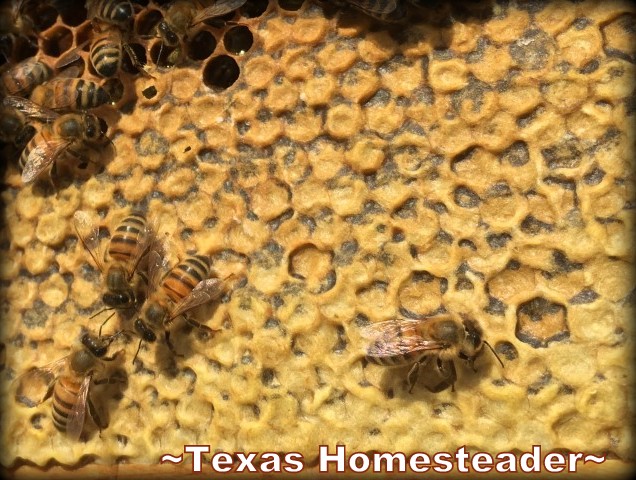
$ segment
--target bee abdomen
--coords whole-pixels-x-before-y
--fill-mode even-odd
[[[200,255],[194,255],[187,258],[170,271],[164,280],[162,287],[164,291],[172,301],[177,302],[184,298],[195,288],[197,284],[205,279],[209,276],[211,263],[208,257]]]
[[[122,221],[117,228],[109,243],[109,248],[108,253],[110,257],[120,261],[125,261],[129,260],[135,255],[137,246],[141,240],[141,237],[145,230],[146,223],[145,218],[138,214],[131,214]]]
[[[57,381],[54,387],[53,400],[53,422],[56,428],[61,431],[66,431],[68,420],[79,394],[80,384],[66,377],[60,377]]]
[[[97,73],[104,77],[112,77],[118,72],[120,67],[122,58],[121,49],[121,45],[107,38],[103,38],[96,41],[90,53],[90,60]]]

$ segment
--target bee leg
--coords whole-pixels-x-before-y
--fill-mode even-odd
[[[454,385],[457,378],[455,366],[452,360],[448,361],[444,361],[439,358],[437,360],[437,367],[438,371],[443,378],[446,382],[450,383],[451,387],[451,391],[455,391]]]
[[[164,330],[166,342],[171,352],[176,356],[180,357],[184,357],[184,355],[183,354],[179,354],[174,347],[174,346],[170,340],[170,331],[168,330]]]
[[[138,347],[132,361],[133,366],[140,350],[143,340],[144,339],[140,339],[138,346]]]
[[[145,66],[139,60],[136,54],[130,45],[124,42],[123,47],[128,55],[134,67],[136,68],[145,76],[155,79],[155,77],[150,74],[145,70]]]
[[[183,316],[187,324],[195,328],[197,328],[206,332],[212,332],[212,333],[220,331],[222,329],[213,329],[187,316]]]
[[[89,413],[95,424],[98,427],[100,436],[101,438],[101,431],[107,427],[109,423],[105,423],[99,414],[99,413],[89,396],[87,401]]]
[[[98,335],[101,339],[102,335],[102,330],[105,324],[114,316],[116,312],[113,312],[112,314],[107,317],[105,321],[101,324],[98,333]],[[105,309],[90,317],[91,319],[102,312],[108,310],[106,309]]]

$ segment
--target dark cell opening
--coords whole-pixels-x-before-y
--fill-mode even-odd
[[[140,44],[136,43],[132,43],[127,46],[132,50],[132,54],[136,57],[136,61],[141,65],[145,65],[147,61],[146,52],[144,46]],[[139,73],[139,69],[135,66],[131,58],[129,53],[124,49],[125,54],[123,55],[122,64],[122,70],[128,73],[135,74]]]
[[[42,47],[45,54],[54,57],[58,57],[71,48],[73,41],[73,34],[68,28],[62,27],[57,27],[45,37],[43,39]]]
[[[59,12],[62,19],[62,22],[66,25],[74,27],[79,25],[84,22],[87,18],[87,10],[83,2],[65,2],[65,4],[59,8]]]
[[[188,55],[191,59],[199,61],[208,58],[215,50],[217,43],[216,39],[212,33],[206,30],[201,30],[196,34],[188,44]]]
[[[180,56],[180,47],[170,47],[163,44],[163,42],[159,41],[152,46],[150,50],[150,57],[152,62],[159,67],[173,67],[177,62]]]
[[[220,55],[208,62],[203,72],[203,82],[209,87],[215,89],[226,89],[235,83],[239,76],[240,72],[239,66],[233,58],[226,55]]]
[[[124,92],[124,87],[122,82],[117,78],[111,78],[104,82],[102,86],[110,96],[111,102],[116,103],[120,101],[123,96]]]
[[[101,117],[97,117],[100,124],[100,130],[102,134],[106,134],[106,133],[108,129],[108,125],[106,121],[102,118]]]
[[[235,55],[241,55],[247,52],[251,47],[253,43],[253,35],[247,26],[236,26],[226,32],[223,39],[224,45],[227,51]]]
[[[154,98],[157,94],[157,90],[155,86],[154,85],[147,88],[142,91],[143,96],[148,99]],[[188,149],[190,148],[189,146]]]
[[[132,0],[132,3],[138,5],[142,6],[143,7],[147,6],[149,2],[149,0]],[[157,3],[156,1],[155,3]]]
[[[302,6],[304,0],[279,0],[278,4],[282,9],[290,11],[295,11],[299,10]]]
[[[41,32],[53,26],[56,22],[58,13],[52,6],[44,5],[39,6],[31,17],[37,30]],[[74,26],[79,25],[80,22],[76,24],[72,24],[66,21],[66,19],[62,16],[64,23],[70,26]],[[84,20],[86,17],[86,11],[84,8]]]
[[[254,0],[247,3],[240,8],[241,15],[245,18],[255,18],[261,16],[267,9],[269,4],[269,0]]]
[[[153,30],[156,26],[163,18],[163,16],[159,10],[152,9],[142,12],[137,16],[135,24],[135,29],[136,33],[143,36],[147,36],[152,34]]]

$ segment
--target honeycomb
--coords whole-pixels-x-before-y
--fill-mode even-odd
[[[98,465],[129,467],[158,463],[162,453],[180,454],[186,444],[210,444],[213,452],[300,452],[308,466],[316,462],[319,445],[347,445],[347,452],[452,452],[464,444],[470,452],[528,451],[537,444],[545,451],[587,452],[621,462],[633,462],[633,332],[634,84],[635,6],[624,1],[443,2],[409,10],[409,23],[394,25],[324,3],[252,0],[236,12],[189,32],[187,49],[164,48],[152,30],[169,8],[168,2],[138,1],[131,46],[146,68],[146,74],[127,61],[113,79],[99,78],[87,58],[93,26],[82,9],[42,7],[37,48],[21,40],[12,45],[12,62],[33,55],[52,66],[68,52],[78,48],[82,77],[108,86],[115,104],[94,110],[107,121],[116,155],[90,176],[76,170],[60,189],[21,185],[18,161],[5,159],[2,196],[4,211],[1,243],[3,442],[0,464],[19,474],[56,465],[87,468]],[[78,240],[71,220],[78,209],[89,212],[107,234],[131,211],[142,209],[171,242],[171,264],[193,252],[211,255],[216,275],[241,277],[218,303],[199,308],[196,316],[213,334],[182,327],[173,336],[177,357],[161,342],[143,346],[133,366],[136,338],[118,339],[113,345],[125,351],[126,386],[104,390],[98,398],[110,421],[107,429],[74,443],[53,428],[50,400],[30,409],[14,401],[15,377],[70,353],[83,330],[96,331],[102,322],[101,277]],[[388,368],[366,363],[362,327],[393,318],[425,319],[447,311],[476,319],[504,366],[487,350],[471,370],[460,361],[455,388],[430,389],[432,372],[425,373],[409,395],[406,386],[408,367]],[[103,327],[110,332],[130,326],[130,319],[118,318]]]

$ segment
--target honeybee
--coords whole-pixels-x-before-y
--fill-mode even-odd
[[[134,212],[124,218],[117,226],[109,241],[107,251],[102,255],[100,248],[99,228],[95,226],[89,216],[83,211],[77,211],[74,215],[74,225],[79,239],[92,258],[98,268],[103,273],[105,290],[102,296],[104,304],[113,309],[128,309],[136,307],[140,301],[144,280],[138,270],[140,263],[150,246],[153,238],[153,230],[142,214]],[[100,328],[99,334],[101,337],[101,329],[106,322]]]
[[[123,52],[125,51],[134,66],[141,72],[145,73],[144,67],[140,62],[136,54],[128,42],[124,41],[121,32],[115,29],[111,29],[95,40],[91,47],[90,54],[90,60],[97,73],[103,77],[112,77],[119,72],[123,58]]]
[[[246,0],[216,0],[210,6],[204,7],[200,7],[195,0],[175,0],[168,8],[162,21],[157,24],[157,32],[162,41],[163,45],[170,47],[177,47],[186,36],[191,28],[198,24],[211,19],[222,16],[236,10],[246,3]]]
[[[54,110],[66,109],[75,110],[83,110],[95,108],[104,104],[110,101],[110,96],[106,90],[94,82],[85,80],[78,78],[55,78],[35,88],[30,97],[31,101],[43,107]]]
[[[133,20],[135,11],[131,2],[118,0],[87,0],[87,6],[88,18],[98,20],[118,27],[124,30],[128,30]]]
[[[64,154],[69,154],[82,162],[91,161],[90,154],[95,153],[103,154],[104,148],[113,148],[112,144],[102,130],[102,123],[97,116],[85,113],[73,113],[61,115],[21,97],[7,97],[2,101],[5,106],[14,107],[28,118],[36,118],[46,122],[28,143],[22,152],[20,159],[20,165],[22,169],[22,183],[27,184],[32,183],[42,172],[52,166],[56,160]]]
[[[202,328],[202,324],[184,316],[187,312],[198,306],[216,299],[223,293],[223,281],[217,278],[208,278],[211,271],[211,262],[209,256],[199,255],[190,255],[162,276],[166,269],[166,264],[157,251],[153,250],[148,255],[149,292],[151,292],[143,306],[139,316],[134,323],[134,327],[140,337],[140,342],[133,362],[137,355],[143,341],[150,342],[156,341],[156,330],[163,328],[168,346],[174,353],[174,349],[170,341],[170,330],[175,319],[183,315],[189,324]]]
[[[451,385],[453,390],[456,377],[454,358],[465,360],[474,371],[474,361],[482,353],[484,344],[491,350],[503,367],[503,364],[488,342],[482,339],[482,330],[475,321],[468,319],[460,320],[453,315],[447,314],[423,320],[394,319],[369,325],[363,329],[362,335],[366,340],[366,359],[372,363],[389,367],[402,366],[412,364],[407,376],[408,391],[411,392],[417,380],[420,368],[435,359],[434,367],[443,380]]]
[[[106,366],[104,362],[113,362],[124,350],[120,350],[110,357],[106,356],[110,344],[121,332],[105,338],[98,338],[86,333],[81,338],[82,348],[77,349],[69,355],[47,365],[29,371],[17,378],[18,386],[15,397],[17,401],[31,408],[40,404],[53,395],[52,408],[53,423],[58,430],[66,433],[72,440],[78,440],[84,430],[87,408],[92,419],[100,430],[107,426],[100,417],[90,395],[91,385],[120,382],[124,379],[113,376],[94,379],[97,374],[104,373]]]
[[[30,94],[35,87],[45,82],[51,77],[52,71],[46,64],[31,57],[7,69],[0,77],[0,94],[5,95],[26,96]]]
[[[36,33],[33,18],[25,13],[29,6],[29,0],[11,0],[0,7],[0,33],[5,34],[10,34],[26,36],[31,35]]]
[[[395,23],[403,21],[405,19],[407,12],[403,1],[397,0],[345,0],[343,1],[338,1],[337,3],[349,5],[370,16],[384,22]]]
[[[28,124],[26,117],[19,111],[11,107],[0,106],[0,143],[4,143],[9,145],[17,152],[21,152],[36,132],[34,127]]]

